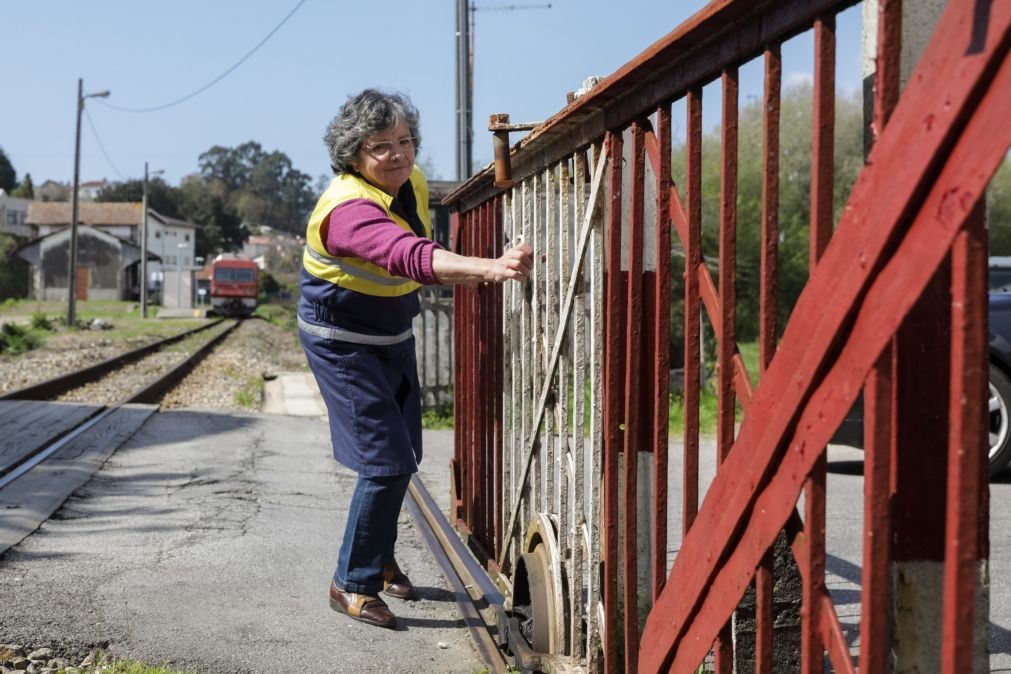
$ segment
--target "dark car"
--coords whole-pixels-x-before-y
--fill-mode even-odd
[[[1005,469],[1011,459],[1011,434],[1009,430],[1009,408],[1011,404],[1011,257],[990,257],[989,262],[988,284],[989,288],[989,458],[991,478]]]
[[[988,284],[989,292],[989,454],[989,470],[991,478],[1003,471],[1011,461],[1011,257],[990,257],[989,262]],[[849,445],[859,448],[863,446],[863,401],[861,396],[834,436],[833,442]]]

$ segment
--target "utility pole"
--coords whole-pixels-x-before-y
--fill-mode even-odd
[[[148,318],[148,294],[147,290],[148,280],[148,267],[147,263],[148,247],[148,188],[149,176],[155,176],[165,172],[157,169],[149,174],[147,161],[144,166],[144,175],[142,197],[141,246],[142,251],[141,264],[140,298],[142,318]]]
[[[456,154],[457,166],[457,180],[464,180],[471,175],[473,134],[472,126],[473,96],[474,21],[474,12],[479,11],[510,11],[530,9],[550,9],[552,4],[517,4],[477,5],[467,0],[457,0],[456,11],[456,54],[457,150]]]
[[[71,232],[68,266],[68,302],[67,323],[68,327],[73,327],[76,323],[76,288],[78,235],[79,197],[80,152],[81,118],[84,108],[84,99],[94,97],[108,97],[111,93],[107,90],[87,95],[83,95],[83,78],[78,79],[76,122],[74,172],[73,176],[72,197]]]
[[[456,13],[456,62],[457,66],[456,79],[456,179],[462,181],[471,176],[472,150],[472,118],[470,25],[468,0],[457,0]]]

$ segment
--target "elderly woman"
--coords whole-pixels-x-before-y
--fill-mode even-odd
[[[427,182],[414,162],[420,139],[418,112],[405,96],[369,89],[350,97],[329,125],[325,138],[335,176],[308,220],[298,313],[299,336],[327,407],[334,458],[358,474],[329,596],[330,607],[364,623],[393,628],[397,620],[378,592],[400,599],[418,599],[411,582],[399,568],[394,555],[398,518],[410,479],[422,458],[420,393],[411,320],[419,313],[418,288],[423,284],[466,284],[526,279],[532,264],[530,247],[522,243],[496,259],[465,257],[446,251],[432,241]]]

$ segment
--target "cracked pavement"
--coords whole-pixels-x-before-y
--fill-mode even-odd
[[[116,656],[206,673],[272,672],[475,672],[483,668],[444,577],[423,543],[405,507],[401,517],[397,560],[419,589],[422,602],[387,601],[402,623],[395,632],[364,625],[330,610],[325,596],[356,475],[332,461],[326,423],[318,418],[228,414],[183,410],[157,413],[35,533],[0,557],[0,642],[50,647],[69,658],[83,658],[92,647],[107,647]],[[425,433],[426,453],[421,477],[442,508],[448,500],[448,461],[452,452],[452,431]]]

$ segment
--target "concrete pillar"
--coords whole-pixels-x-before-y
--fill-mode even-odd
[[[946,264],[938,271],[921,300],[906,319],[894,342],[894,408],[896,412],[893,457],[893,484],[891,585],[893,672],[941,671],[941,625],[944,570],[948,419],[948,371],[950,340],[950,270]],[[906,86],[946,5],[945,0],[904,1],[901,20],[900,90]],[[878,15],[878,0],[865,0],[863,7],[863,59],[866,147],[870,150]],[[977,612],[975,672],[988,670],[988,645],[989,579],[987,559],[980,559],[976,595]]]

